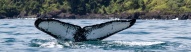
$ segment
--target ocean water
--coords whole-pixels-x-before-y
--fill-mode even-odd
[[[64,42],[61,44],[57,42],[54,38],[40,31],[34,27],[34,23],[35,19],[0,19],[0,52],[17,52],[15,51],[24,52],[191,52],[191,21],[189,20],[137,20],[137,21],[134,26],[130,28],[120,32],[116,34],[101,41],[93,41],[79,42],[75,42],[67,41],[69,42]],[[74,20],[70,19],[59,19],[59,20],[77,25],[82,26],[80,27],[102,23],[110,20],[97,19],[91,20],[93,19],[78,19]]]

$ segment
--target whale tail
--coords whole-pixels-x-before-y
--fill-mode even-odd
[[[136,21],[136,19],[126,20],[115,20],[99,24],[97,24],[90,26],[86,26],[82,28],[79,26],[64,22],[58,21],[60,20],[50,19],[42,19],[40,18],[36,20],[34,24],[36,28],[44,32],[57,39],[58,40],[65,40],[78,41],[82,41],[97,40],[102,40],[116,33],[126,29],[132,26]]]

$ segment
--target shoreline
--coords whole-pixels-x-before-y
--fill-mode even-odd
[[[51,12],[44,14],[40,14],[28,16],[16,15],[18,16],[10,17],[2,16],[1,14],[0,19],[17,19],[32,18],[49,18],[64,19],[139,19],[148,20],[146,19],[153,20],[153,19],[160,20],[184,20],[191,19],[191,13],[187,13],[175,14],[168,14],[153,12],[146,13],[144,12],[137,12],[132,14],[128,13],[112,14],[93,14],[79,15],[67,13],[63,13],[55,14],[55,12]]]
[[[139,20],[180,20],[182,19],[178,19],[174,18],[176,19],[136,19]],[[91,20],[127,20],[125,19],[121,19],[116,18],[112,19],[88,19]],[[34,20],[38,19],[38,17],[34,18],[3,18],[6,19],[29,19]],[[69,20],[85,20],[87,19],[67,19]],[[68,18],[50,18],[53,19],[66,19]],[[191,20],[191,19],[183,19],[186,20]],[[1,19],[0,18],[0,20],[1,20]]]

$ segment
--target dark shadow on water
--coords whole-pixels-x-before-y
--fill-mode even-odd
[[[170,28],[172,27],[166,26],[161,26],[153,25],[149,25],[151,26],[147,26],[154,29],[161,29],[165,30]]]
[[[11,31],[3,31],[5,32],[1,31],[0,32],[0,33],[4,33],[8,35],[26,35],[24,34]]]
[[[15,42],[17,40],[14,38],[2,38],[6,41],[3,41],[7,43],[10,42]]]
[[[0,24],[3,25],[10,25],[6,23],[4,24]]]
[[[176,39],[184,39],[191,40],[191,37],[173,37]]]
[[[25,34],[19,33],[15,33],[12,35],[23,35]]]
[[[10,46],[14,44],[17,40],[14,38],[3,38],[3,40],[2,38],[3,42],[0,42],[1,43],[4,45]]]
[[[11,28],[18,28],[15,26],[10,26],[12,27],[8,27]]]

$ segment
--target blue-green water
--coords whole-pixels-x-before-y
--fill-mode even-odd
[[[40,31],[33,26],[35,19],[0,19],[0,52],[17,52],[15,51],[24,52],[61,52],[65,51],[66,52],[191,52],[191,33],[190,28],[191,30],[191,21],[189,20],[137,20],[137,21],[134,26],[130,27],[132,28],[127,29],[101,41],[97,41],[79,42],[63,42],[62,44],[58,44],[56,40],[50,36]],[[90,25],[97,24],[108,21],[111,21],[109,20],[87,20],[83,19],[79,20],[74,20],[60,19],[60,20],[74,24],[82,27]]]

